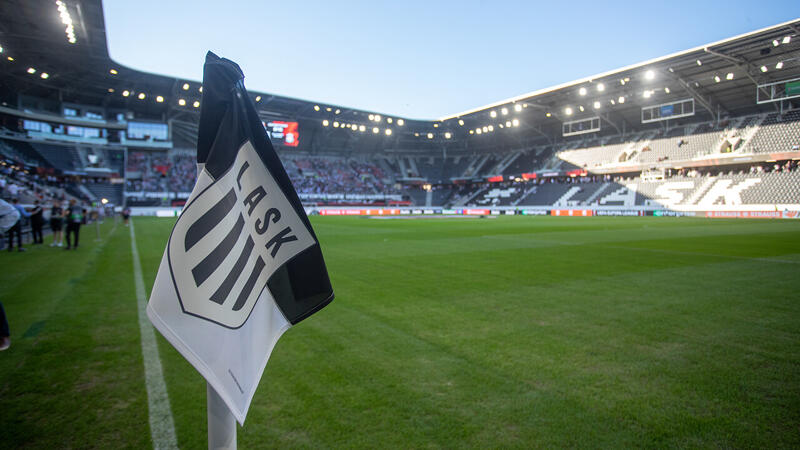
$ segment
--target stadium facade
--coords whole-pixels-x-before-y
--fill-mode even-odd
[[[424,120],[252,91],[250,95],[300,195],[309,208],[325,214],[459,213],[602,214],[693,214],[771,217],[795,214],[800,204],[800,19],[434,120]],[[104,199],[150,212],[167,207],[180,208],[194,183],[194,152],[202,93],[201,82],[128,69],[109,58],[101,0],[11,1],[0,3],[0,58],[0,149],[5,177],[22,179],[33,191],[56,188],[88,201]]]

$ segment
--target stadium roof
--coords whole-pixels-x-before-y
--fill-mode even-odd
[[[800,78],[800,18],[692,49],[516,97],[432,121],[404,119],[403,125],[398,124],[399,117],[381,114],[378,122],[375,112],[250,91],[263,117],[294,120],[301,122],[301,149],[311,151],[427,153],[431,155],[524,149],[563,141],[562,122],[598,117],[604,135],[661,127],[662,123],[642,124],[642,106],[658,105],[693,97],[697,114],[686,121],[710,120],[730,116],[779,110],[781,103],[756,104],[756,85]],[[59,114],[60,104],[71,103],[101,106],[107,111],[134,112],[136,117],[171,122],[173,133],[193,141],[202,94],[200,82],[142,72],[119,65],[109,58],[101,0],[63,0],[62,4],[48,0],[7,0],[0,3],[0,41],[3,70],[0,79],[0,102],[11,103],[21,108],[48,109]],[[30,99],[50,100],[52,104],[26,105]],[[72,23],[72,36],[67,22]]]

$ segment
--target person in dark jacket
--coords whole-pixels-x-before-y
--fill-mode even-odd
[[[42,231],[44,224],[43,208],[39,200],[34,200],[34,208],[30,211],[31,215],[30,219],[31,221],[33,244],[43,244],[43,235]]]
[[[18,246],[18,251],[22,252],[26,250],[22,246],[22,223],[24,218],[28,218],[32,215],[26,211],[25,208],[18,204],[18,199],[14,198],[12,201],[12,206],[18,211],[20,216],[18,221],[7,231],[8,239],[8,250],[9,252],[13,250],[13,238],[16,233]]]
[[[69,250],[73,248],[77,249],[79,240],[79,235],[80,227],[83,222],[84,217],[83,208],[79,205],[77,203],[75,199],[71,199],[68,207],[65,211],[66,225],[66,235],[67,245],[66,250]],[[74,247],[72,244],[71,236],[74,236]]]

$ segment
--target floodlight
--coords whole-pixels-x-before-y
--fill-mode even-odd
[[[733,80],[734,78],[734,74],[731,72],[726,74],[726,80]]]
[[[617,100],[618,103],[623,104],[625,103],[625,98],[624,96],[620,96]]]
[[[358,127],[360,132],[364,132],[366,129],[365,125],[361,125]]]
[[[262,97],[259,95],[255,97],[255,101],[258,102],[260,102]]]
[[[193,106],[196,108],[198,108],[200,106],[200,102],[196,100],[196,101],[193,102]]]
[[[596,109],[600,109],[601,107],[601,103],[599,101],[595,101],[593,104],[593,107]]]
[[[482,129],[478,128],[475,130],[477,134],[482,134]]]
[[[516,127],[519,126],[519,120],[515,118],[515,119],[512,120],[512,125]]]
[[[783,62],[781,61],[777,63],[775,67],[777,69],[782,69],[783,67]]]
[[[507,127],[511,127],[511,121],[506,121],[505,126]]]
[[[788,35],[784,37],[782,41],[783,44],[789,44],[791,40],[791,37],[792,36]]]
[[[488,127],[486,126],[485,125],[482,129],[483,132],[488,132]]]
[[[27,70],[27,73],[31,74],[35,74],[36,73],[36,69],[31,67],[30,66]]]
[[[489,125],[488,127],[488,131],[492,132],[494,131],[494,127],[493,125]]]
[[[508,113],[508,109],[505,107],[504,106],[501,110],[501,114],[503,115],[507,115]]]
[[[375,117],[374,114],[370,114],[368,117],[370,121],[373,121]]]
[[[109,70],[109,73],[112,75],[117,75],[118,73],[118,71],[117,70],[112,68],[112,69]]]
[[[377,114],[374,116],[374,120],[377,122],[380,122],[381,120],[381,116]]]
[[[156,102],[161,103],[164,101],[164,97],[160,95],[156,97]]]
[[[653,80],[655,76],[655,73],[651,70],[649,70],[645,72],[645,78],[648,80]]]
[[[7,58],[8,61],[13,62],[15,59],[13,57],[9,56]]]
[[[581,87],[579,90],[579,95],[584,96],[586,95],[587,91],[585,87]]]
[[[387,128],[385,131],[385,133],[388,137],[389,136],[392,134],[392,130]]]
[[[319,105],[315,105],[314,108],[315,111],[319,111],[320,109]]]
[[[393,121],[394,120],[390,117],[388,118],[387,119],[387,123],[391,124]]]
[[[474,130],[469,130],[469,134],[474,134]]]
[[[603,83],[599,83],[597,86],[597,91],[600,92],[604,92],[605,88],[604,84]]]
[[[340,124],[339,123],[338,121],[334,121],[333,123],[333,127],[336,128],[338,128]]]
[[[668,94],[670,93],[670,91],[669,87],[665,87],[664,90],[665,93]]]
[[[571,107],[566,107],[564,111],[567,116],[572,115],[573,111]]]
[[[702,61],[698,59],[697,58],[696,63],[698,66],[702,66]]]
[[[138,99],[142,100],[146,98],[146,94],[142,92],[138,94]]]
[[[0,46],[0,53],[3,53],[4,50],[2,46]]]
[[[122,93],[123,98],[124,97],[128,97],[130,95],[130,91],[126,90],[125,89]]]
[[[428,139],[433,139],[434,135],[433,133],[428,133],[427,136]]]
[[[340,109],[336,109],[335,111],[335,115],[336,113],[337,115],[340,114],[341,110],[340,112]]]
[[[517,103],[514,107],[515,111],[518,112],[522,111],[522,105],[518,104]]]
[[[760,69],[763,72],[767,72],[768,70],[768,68],[766,66],[762,65]]]
[[[184,90],[188,90],[190,87],[189,83],[184,83],[182,87],[183,89]]]
[[[446,139],[450,139],[451,138],[451,134],[450,132],[446,132],[444,135]]]
[[[106,90],[110,93],[112,93],[116,91],[112,88],[108,88],[108,90]]]
[[[379,128],[378,127],[374,127],[372,130],[374,134],[377,134],[379,132]]]
[[[546,117],[550,118],[552,115],[550,112],[547,112],[546,115]]]
[[[776,47],[780,45],[780,42],[777,40],[773,40],[772,43],[774,47]]]
[[[459,119],[458,122],[459,125],[462,126],[464,125],[464,123],[463,119]]]
[[[721,78],[717,75],[714,76],[714,81],[718,83],[721,81]]]
[[[181,99],[178,100],[178,104],[181,106],[185,106],[186,104],[186,100],[181,98]]]
[[[398,119],[397,121],[397,125],[399,126],[403,126],[404,124],[404,120],[402,119]]]
[[[647,90],[646,89],[643,93],[643,97],[645,98],[649,98],[651,95],[651,91]]]
[[[497,115],[496,111],[492,110],[490,113],[490,117],[495,118]]]
[[[614,99],[611,99],[610,102],[611,105],[615,105],[616,103]]]
[[[203,92],[203,88],[201,85],[198,89],[198,90],[201,94]]]
[[[584,107],[581,105],[580,104],[579,108],[582,113],[584,111]]]
[[[40,75],[41,78],[43,79],[47,79],[49,78],[49,74],[45,72],[42,72]]]
[[[329,126],[329,121],[326,119],[322,121],[322,125],[325,127]]]

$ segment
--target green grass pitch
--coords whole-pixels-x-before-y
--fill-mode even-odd
[[[398,220],[332,217],[311,218],[324,250],[337,298],[328,307],[287,332],[273,353],[239,438],[240,448],[280,448],[649,447],[800,447],[800,221],[711,220],[688,218],[570,218],[517,216],[492,219]],[[97,242],[92,227],[83,229],[81,250],[70,252],[41,246],[24,253],[0,253],[0,298],[10,319],[13,346],[0,354],[0,448],[146,448],[151,446],[128,228],[107,221]],[[201,377],[159,335],[159,348],[180,447],[206,448],[205,384]],[[148,294],[173,222],[166,219],[135,218],[136,233]]]

